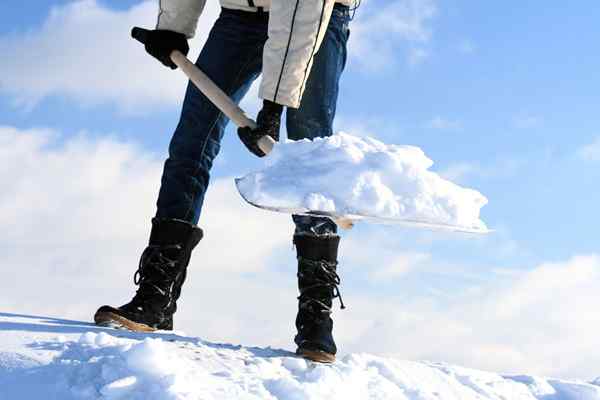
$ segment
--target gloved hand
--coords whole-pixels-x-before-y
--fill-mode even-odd
[[[283,106],[279,104],[266,100],[264,100],[262,110],[258,113],[257,120],[257,127],[254,131],[248,127],[238,128],[238,136],[245,145],[251,152],[259,157],[264,157],[265,153],[258,147],[258,140],[266,135],[272,137],[275,141],[279,141],[280,126],[281,120],[281,115],[283,111]]]
[[[148,53],[157,59],[164,65],[172,69],[176,69],[177,67],[171,60],[170,55],[174,50],[178,50],[182,53],[187,56],[189,49],[187,38],[185,35],[177,32],[166,30],[151,30],[147,32],[145,48]]]

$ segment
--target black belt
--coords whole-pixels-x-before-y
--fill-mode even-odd
[[[230,15],[234,15],[255,21],[261,21],[268,22],[269,14],[270,13],[262,11],[257,11],[259,12],[242,10],[233,9],[222,7],[222,13]]]
[[[263,7],[256,7],[254,1],[255,0],[247,0],[249,6],[251,7],[255,7],[257,8],[259,13],[263,13],[265,12]]]
[[[349,10],[349,6],[341,4],[336,2],[334,5],[334,9],[339,9],[337,10],[345,11]],[[256,7],[254,0],[247,0],[249,6],[255,8],[257,8],[259,13],[264,13],[265,11],[263,7]]]

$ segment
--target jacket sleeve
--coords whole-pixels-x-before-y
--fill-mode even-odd
[[[205,6],[206,0],[159,0],[159,13],[156,29],[169,30],[185,34],[189,39],[194,36],[198,20]]]
[[[293,108],[298,108],[305,88],[306,82],[312,66],[313,59],[320,46],[328,26],[335,0],[272,0],[271,4],[268,33],[268,39],[264,47],[263,60],[263,74],[259,96],[264,99]]]

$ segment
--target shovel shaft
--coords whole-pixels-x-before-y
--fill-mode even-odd
[[[224,114],[239,127],[248,127],[255,130],[257,126],[255,121],[248,117],[246,113],[224,92],[202,71],[183,54],[180,51],[176,50],[169,55],[174,64],[181,69],[195,86]],[[258,146],[265,154],[269,154],[274,146],[275,142],[270,136],[263,136],[258,142]],[[147,30],[137,27],[132,29],[132,36],[137,40],[145,44],[147,34]]]
[[[228,96],[202,71],[185,56],[180,52],[176,50],[171,53],[170,57],[174,64],[178,66],[201,92],[221,111],[239,127],[249,127],[252,129],[256,129],[256,123]]]

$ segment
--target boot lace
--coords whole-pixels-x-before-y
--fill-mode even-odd
[[[173,286],[176,279],[176,265],[177,261],[165,256],[164,252],[168,250],[181,250],[182,246],[178,244],[176,245],[161,245],[163,246],[152,245],[148,246],[144,251],[141,256],[138,268],[134,275],[134,284],[139,286],[134,299],[135,303],[142,303],[146,300],[158,295],[162,297],[169,297],[169,303],[172,296]]]
[[[298,298],[301,309],[314,310],[313,306],[317,306],[318,313],[329,316],[332,312],[332,308],[323,301],[322,296],[316,296],[312,294],[318,291],[314,289],[330,289],[333,293],[331,300],[338,298],[340,303],[340,309],[346,309],[338,286],[342,282],[336,271],[337,262],[328,262],[323,260],[317,261],[310,260],[299,256],[300,263],[304,264],[311,267],[311,277],[315,282],[311,285],[300,288],[300,295]],[[298,278],[306,277],[306,273],[299,271]]]

